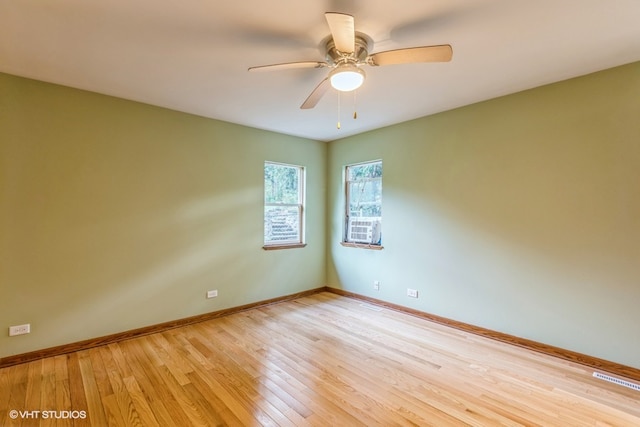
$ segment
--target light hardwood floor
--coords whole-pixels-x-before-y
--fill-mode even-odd
[[[591,370],[576,364],[453,329],[412,316],[325,292],[312,296],[237,313],[209,321],[105,346],[0,369],[0,426],[50,426],[83,425],[102,426],[244,426],[265,425],[298,426],[422,426],[495,425],[520,426],[640,426],[640,392],[593,378]],[[85,419],[53,418],[70,416],[72,411],[86,411]],[[24,418],[25,411],[57,411],[49,414]]]

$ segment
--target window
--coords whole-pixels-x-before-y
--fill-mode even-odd
[[[345,243],[364,244],[381,248],[382,236],[381,228],[382,214],[382,161],[376,161],[346,166],[346,203],[345,226]]]
[[[298,166],[265,162],[264,167],[264,190],[265,194],[264,215],[264,248],[268,249],[303,246],[304,238],[303,230],[304,220],[304,167]]]

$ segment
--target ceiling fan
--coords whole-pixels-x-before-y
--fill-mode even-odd
[[[331,70],[326,78],[321,81],[302,104],[300,109],[310,109],[315,107],[330,86],[345,93],[354,90],[361,86],[366,76],[362,66],[380,66],[396,64],[427,62],[449,62],[452,57],[452,49],[450,45],[423,46],[378,52],[370,55],[368,51],[373,42],[367,35],[355,31],[354,17],[347,14],[328,12],[325,15],[331,34],[326,43],[326,61],[307,61],[283,63],[251,67],[247,70],[252,72],[304,68],[330,68]]]

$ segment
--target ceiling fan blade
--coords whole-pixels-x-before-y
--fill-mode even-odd
[[[355,28],[353,16],[345,14],[330,12],[326,12],[325,16],[329,26],[336,49],[342,53],[347,54],[354,52],[355,40]]]
[[[260,66],[256,66],[248,68],[248,71],[256,72],[267,71],[271,71],[291,69],[304,68],[322,68],[328,66],[327,62],[309,61],[303,61],[301,62],[295,62],[275,64],[266,65]]]
[[[439,45],[435,46],[427,46],[393,50],[376,53],[369,56],[369,63],[376,66],[411,63],[426,62],[447,62],[451,60],[452,56],[452,47],[449,45]]]
[[[320,82],[303,103],[300,107],[300,109],[309,109],[314,108],[319,101],[326,92],[330,86],[329,80],[330,79],[326,78]]]

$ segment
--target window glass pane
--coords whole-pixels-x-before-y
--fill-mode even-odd
[[[373,162],[375,163],[370,163],[358,165],[348,166],[348,175],[347,179],[350,181],[371,178],[382,178],[382,162]]]
[[[346,187],[347,200],[345,223],[345,241],[373,245],[381,245],[382,207],[382,161],[372,162],[347,166],[346,173],[347,180]]]
[[[302,243],[304,239],[303,234],[304,223],[303,219],[304,179],[304,168],[300,166],[265,162],[264,167],[264,198],[265,202],[264,209],[264,240],[265,246],[275,246]]]
[[[264,219],[264,239],[265,243],[281,243],[300,242],[300,206],[265,206]]]
[[[295,204],[300,203],[300,188],[299,184],[300,178],[300,168],[282,165],[266,163],[264,169],[265,193],[265,203],[274,203]]]
[[[348,183],[349,187],[350,202],[349,205],[349,216],[381,217],[381,206],[382,184],[381,180],[374,180],[372,181],[357,181]]]

